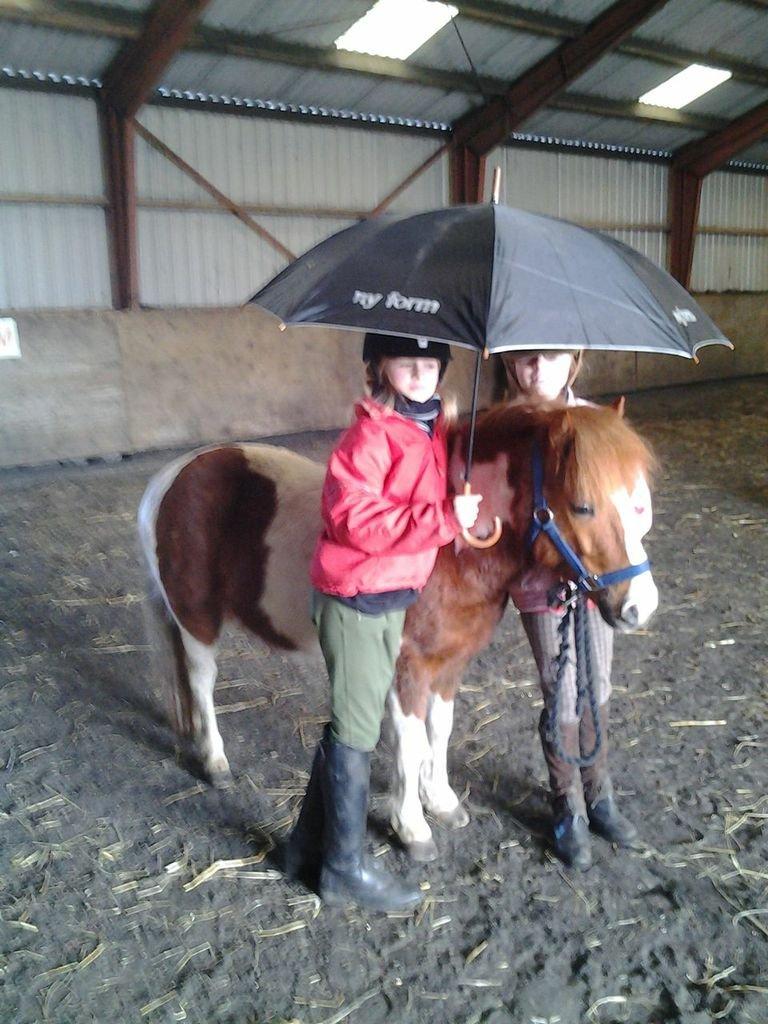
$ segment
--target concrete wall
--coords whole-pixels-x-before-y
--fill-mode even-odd
[[[352,401],[363,390],[359,340],[348,333],[297,327],[280,333],[273,319],[253,308],[204,311],[79,312],[17,313],[22,359],[0,361],[0,466],[30,465],[238,438],[243,439],[342,426],[349,418]],[[589,395],[768,372],[768,295],[752,294],[699,295],[699,300],[737,347],[734,352],[714,346],[701,351],[699,365],[680,358],[592,353],[580,391]],[[473,355],[456,349],[443,391],[457,393],[463,408],[469,400]],[[494,374],[488,365],[483,376],[482,402],[490,399]]]
[[[580,386],[580,391],[595,395],[611,392],[639,390],[656,387],[746,376],[768,372],[768,293],[706,293],[696,295],[697,300],[734,344],[734,351],[722,346],[709,346],[698,351],[699,363],[679,357],[663,357],[641,354],[591,353]]]

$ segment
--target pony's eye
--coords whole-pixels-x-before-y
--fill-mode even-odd
[[[587,517],[594,516],[595,512],[594,507],[584,504],[579,504],[573,503],[571,505],[571,509],[574,514]]]

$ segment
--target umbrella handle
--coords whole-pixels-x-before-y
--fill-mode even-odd
[[[488,538],[482,539],[475,537],[466,529],[462,529],[462,537],[471,547],[479,549],[485,549],[494,546],[500,539],[502,532],[502,524],[499,516],[494,516],[494,531]],[[463,494],[471,494],[471,485],[469,481],[465,481]]]

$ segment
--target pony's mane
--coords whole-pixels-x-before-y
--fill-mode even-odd
[[[622,486],[632,493],[640,473],[649,481],[654,468],[654,457],[648,445],[630,425],[611,408],[582,406],[566,410],[565,417],[573,431],[573,451],[565,466],[565,481],[570,493],[591,502],[597,502],[600,497]]]
[[[511,451],[532,435],[540,437],[548,447],[554,476],[561,480],[570,494],[590,503],[598,503],[601,497],[622,486],[632,490],[640,473],[648,479],[655,468],[655,459],[648,445],[630,425],[610,407],[585,405],[570,407],[553,404],[534,408],[521,405],[501,405],[493,407],[479,417],[475,446],[476,458],[480,461],[493,458],[502,450]]]

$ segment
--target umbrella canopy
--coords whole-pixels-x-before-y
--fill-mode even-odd
[[[385,216],[361,222],[328,238],[287,267],[250,300],[277,315],[286,325],[309,324],[401,335],[414,335],[491,352],[530,348],[620,350],[694,357],[700,346],[731,343],[677,280],[636,251],[613,238],[562,220],[498,205],[475,205],[448,208],[411,216]]]

